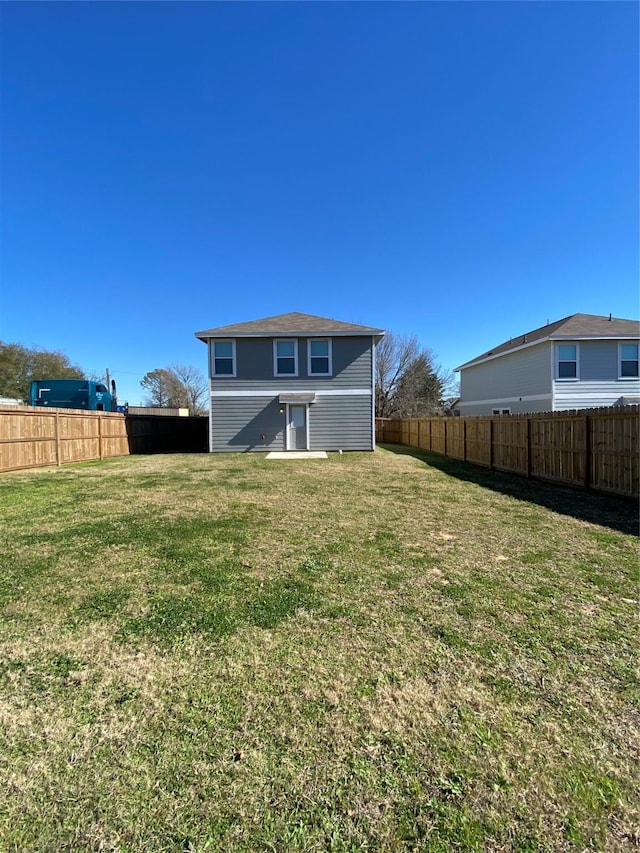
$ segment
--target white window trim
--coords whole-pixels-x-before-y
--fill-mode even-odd
[[[227,378],[236,378],[237,372],[236,349],[236,343],[235,339],[217,339],[211,341],[211,374],[212,378],[222,379]],[[232,373],[216,373],[215,368],[215,363],[216,359],[215,352],[215,343],[231,343],[232,347]]]
[[[623,359],[622,358],[622,345],[635,345],[637,349],[639,365],[639,375],[640,373],[640,345],[633,341],[618,342],[618,380],[623,382],[630,381],[635,381],[637,382],[640,377],[638,375],[634,376],[622,376],[621,367]],[[633,359],[624,359],[628,361]]]
[[[290,378],[298,376],[298,340],[294,338],[293,339],[287,338],[275,338],[273,341],[274,375],[275,377]],[[281,342],[294,343],[294,373],[278,373],[278,363],[277,344]]]
[[[564,341],[556,343],[555,352],[555,380],[562,383],[572,382],[576,382],[580,381],[580,343],[573,341]],[[576,353],[575,364],[576,362],[576,377],[559,377],[560,350],[560,346],[574,346]],[[566,361],[564,358],[562,361]]]
[[[307,340],[307,371],[309,377],[329,377],[333,375],[332,368],[332,338],[313,338]],[[311,343],[317,341],[326,341],[328,345],[328,372],[324,373],[316,372],[312,373],[311,366],[311,361],[312,357],[311,352]]]

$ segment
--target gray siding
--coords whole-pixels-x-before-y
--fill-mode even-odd
[[[224,451],[231,452],[281,450],[285,450],[285,417],[280,412],[277,398],[259,397],[231,397],[217,398],[213,397],[212,401],[211,414],[211,450],[215,452]]]
[[[554,379],[554,410],[578,409],[612,405],[622,396],[640,396],[640,380],[636,378],[619,379],[619,354],[618,341],[586,341],[566,341],[578,344],[578,381]]]
[[[578,380],[554,380],[554,410],[579,409],[613,405],[621,396],[640,396],[640,379],[618,379],[619,364],[618,359],[618,341],[566,341],[578,344]]]
[[[280,412],[278,397],[212,397],[212,438],[211,449],[215,452],[232,452],[286,450],[285,427],[286,414]],[[371,414],[372,398],[367,395],[350,395],[331,396],[319,396],[308,408],[310,450],[371,450],[373,442]]]
[[[332,338],[332,377],[309,377],[307,369],[307,339],[298,338],[298,375],[294,377],[274,377],[273,338],[236,338],[236,377],[211,377],[211,450],[216,452],[286,450],[286,413],[280,413],[279,393],[307,391],[316,392],[316,401],[308,407],[309,450],[373,450],[372,373],[372,341],[371,337],[351,336]]]
[[[298,339],[298,375],[294,377],[275,377],[274,371],[273,338],[240,338],[236,340],[236,377],[213,377],[211,388],[217,390],[247,390],[265,388],[277,388],[283,391],[292,391],[303,388],[307,390],[371,388],[372,352],[371,337],[340,337],[332,339],[332,363],[333,375],[329,377],[309,377],[307,370],[307,339]]]
[[[311,450],[373,450],[372,419],[372,401],[370,396],[358,395],[360,396],[322,396],[309,407],[309,437]]]
[[[461,370],[460,407],[462,414],[491,414],[491,409],[499,407],[510,408],[514,411],[530,411],[549,410],[551,403],[552,384],[551,349],[549,343],[543,343]]]

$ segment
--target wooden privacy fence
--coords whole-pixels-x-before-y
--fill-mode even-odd
[[[121,413],[89,412],[81,410],[18,406],[0,407],[0,472],[107,458],[138,453],[167,452],[187,452],[207,449],[207,418],[181,417],[161,417],[150,415],[125,415]]]
[[[20,406],[0,409],[0,471],[64,464],[69,462],[84,461],[129,454],[129,450],[124,415],[119,413],[89,412],[79,410]]]
[[[572,486],[635,498],[639,497],[639,442],[640,406],[631,406],[586,410],[487,417],[406,419],[376,419],[376,441],[402,444],[434,452],[494,469]]]

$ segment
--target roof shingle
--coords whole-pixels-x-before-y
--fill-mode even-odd
[[[526,345],[547,340],[555,340],[560,339],[577,340],[585,338],[640,338],[640,322],[636,320],[621,319],[604,316],[577,313],[534,330],[510,339],[494,347],[490,350],[456,368],[457,371],[496,356],[502,355]]]
[[[286,335],[294,336],[349,335],[355,336],[364,335],[371,335],[380,336],[384,334],[383,330],[376,328],[354,324],[297,312],[291,312],[252,321],[213,328],[201,331],[195,333],[196,337],[203,341],[209,338],[218,337],[264,337]]]

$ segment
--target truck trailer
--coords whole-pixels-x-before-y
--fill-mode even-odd
[[[30,405],[64,408],[82,409],[92,411],[101,411],[114,412],[118,410],[117,405],[115,382],[111,382],[112,388],[110,393],[106,385],[101,383],[82,379],[53,379],[32,381],[30,392]]]

